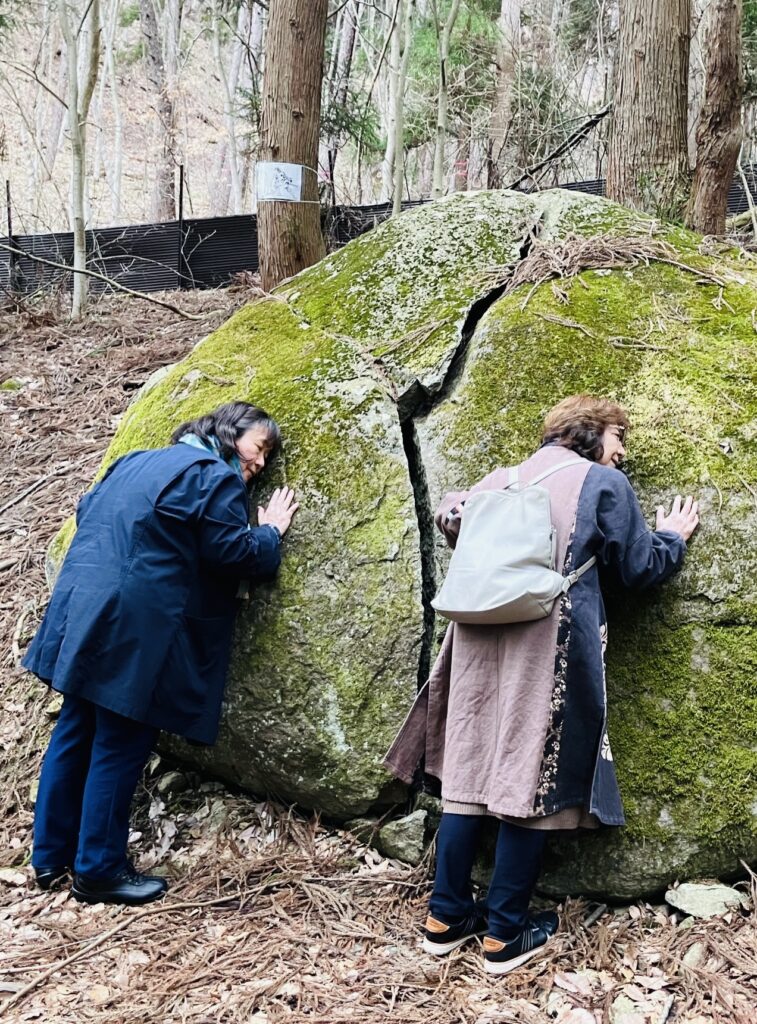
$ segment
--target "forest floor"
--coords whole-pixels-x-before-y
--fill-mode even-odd
[[[561,908],[561,928],[551,950],[506,979],[493,980],[484,975],[480,947],[474,943],[441,961],[422,954],[419,943],[429,885],[429,860],[415,868],[384,858],[349,834],[273,803],[238,794],[153,757],[137,797],[131,847],[138,866],[168,875],[172,887],[165,901],[140,910],[76,904],[66,892],[38,893],[28,865],[35,781],[57,706],[56,698],[17,665],[47,601],[43,557],[48,543],[88,485],[130,397],[154,370],[178,358],[256,293],[250,284],[226,291],[182,293],[166,297],[203,319],[189,320],[135,299],[100,299],[83,324],[65,324],[62,302],[0,312],[0,481],[0,782],[0,1021],[198,1024],[275,1024],[279,1022],[435,1024],[679,1024],[753,1024],[757,1018],[757,922],[754,884],[750,887],[751,911],[702,922],[650,904],[604,908],[568,900]]]

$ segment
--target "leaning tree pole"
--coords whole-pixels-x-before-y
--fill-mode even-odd
[[[325,250],[320,224],[317,172],[321,94],[328,0],[270,0],[260,127],[259,171],[270,171],[264,180],[259,174],[258,201],[258,230],[262,286],[267,290],[322,258]],[[276,181],[285,181],[291,193],[286,200],[265,197],[284,194],[275,187]]]
[[[691,12],[691,0],[620,0],[616,77],[607,169],[607,196],[621,203],[662,216],[679,217],[688,198],[689,174],[687,139],[688,74]]]

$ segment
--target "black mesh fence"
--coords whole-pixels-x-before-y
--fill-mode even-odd
[[[749,210],[749,200],[742,183],[740,175],[736,175],[729,189],[727,207],[729,216],[735,216]],[[562,188],[600,196],[605,196],[605,179],[592,180],[567,183],[560,186]],[[745,168],[745,175],[753,203],[757,204],[757,165],[752,164]]]
[[[236,274],[258,270],[258,237],[256,215],[240,215],[98,229],[87,232],[88,268],[133,290],[149,292],[181,288],[207,288],[227,285]],[[26,294],[58,288],[69,289],[72,280],[73,235],[69,232],[13,236],[9,243],[23,255],[0,250],[0,288]],[[366,206],[337,206],[323,211],[323,228],[329,249],[338,248],[384,221],[391,215],[391,203]],[[736,176],[729,191],[728,210],[731,216],[748,210],[749,201],[740,178]],[[566,183],[563,188],[604,196],[605,180]],[[757,204],[757,164],[746,169],[746,176],[753,201]],[[95,293],[109,289],[107,281],[93,278],[90,286]],[[427,199],[403,202],[403,210],[422,205]],[[7,246],[10,240],[5,236],[0,241]]]

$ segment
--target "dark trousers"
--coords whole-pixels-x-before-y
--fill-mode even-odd
[[[516,936],[526,924],[530,899],[539,874],[546,835],[544,831],[520,827],[503,821],[499,825],[494,868],[486,901],[488,916],[488,933],[499,940],[508,941]],[[475,907],[472,895],[470,879],[481,829],[485,818],[481,816],[443,813],[437,838],[437,860],[435,882],[430,902],[430,914],[446,923],[452,923],[474,912]]]
[[[74,696],[66,695],[43,762],[35,809],[32,864],[37,869],[66,866],[93,878],[111,878],[126,866],[130,806],[139,779],[159,731]]]

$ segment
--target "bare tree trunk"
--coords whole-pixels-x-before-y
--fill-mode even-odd
[[[454,191],[467,191],[469,184],[472,129],[470,124],[462,124],[454,165]]]
[[[418,187],[420,195],[424,197],[430,195],[432,178],[433,153],[430,149],[430,144],[423,144],[419,147],[418,162]]]
[[[336,75],[336,68],[340,45],[342,27],[345,15],[345,6],[340,6],[337,10],[336,17],[336,21],[331,42],[331,52],[329,57],[328,66],[324,71],[326,81],[329,87],[334,82]]]
[[[263,42],[265,33],[267,2],[265,7],[257,0],[250,0],[250,6],[245,19],[244,54],[244,64],[239,73],[238,88],[247,90],[251,99],[252,122],[247,126],[240,149],[240,186],[243,202],[246,202],[252,159],[257,156],[259,129],[260,108],[259,103],[261,93],[264,61],[264,49]]]
[[[50,0],[41,5],[41,35],[45,44],[42,68],[44,78],[54,83],[54,97],[37,83],[33,103],[29,105],[27,96],[19,95],[20,105],[27,107],[28,113],[24,115],[19,105],[19,113],[32,142],[32,150],[28,182],[32,222],[35,228],[41,227],[41,208],[45,184],[49,182],[59,191],[53,178],[53,168],[60,148],[66,108],[65,103],[60,97],[65,96],[67,63],[62,54],[57,16],[55,9],[55,0]]]
[[[358,12],[355,0],[348,0],[343,12],[338,53],[335,66],[334,76],[330,83],[330,103],[333,109],[345,109],[347,102],[349,84],[357,30]],[[327,142],[326,156],[332,203],[336,202],[334,174],[339,147],[339,137],[333,133]]]
[[[213,49],[216,62],[216,69],[223,87],[224,113],[227,135],[222,151],[222,160],[219,169],[227,172],[219,180],[218,196],[215,204],[218,214],[227,214],[230,200],[231,212],[236,215],[242,212],[242,170],[240,164],[240,152],[238,140],[235,104],[246,38],[249,33],[249,10],[244,4],[238,9],[236,34],[231,45],[231,55],[222,49],[219,2],[214,0],[211,7]]]
[[[69,10],[68,0],[60,0],[59,15],[62,33],[65,41],[68,66],[68,125],[72,151],[71,205],[74,249],[73,256],[74,271],[86,269],[86,236],[85,197],[87,176],[86,123],[99,69],[101,25],[100,0],[92,0],[83,11]],[[73,282],[72,316],[75,320],[82,315],[86,307],[88,277],[84,274],[75,272]],[[78,29],[72,28],[71,15],[79,24]],[[78,79],[80,58],[82,66],[82,80]]]
[[[151,214],[156,221],[173,220],[176,216],[175,172],[177,163],[177,140],[175,96],[183,0],[166,0],[161,8],[155,0],[140,0],[141,27],[145,43],[145,62],[147,77],[155,93],[160,135],[158,160],[154,177]]]
[[[399,65],[395,95],[394,124],[395,139],[394,148],[394,161],[393,216],[397,216],[401,211],[404,175],[404,97],[412,38],[412,20],[416,0],[400,0],[400,14],[397,20],[397,28],[399,44]]]
[[[255,72],[254,78],[258,80],[258,84],[262,86],[262,79],[264,56],[263,40],[266,30],[266,15],[268,9],[255,2],[253,6],[250,39],[250,53]]]
[[[400,0],[383,0],[385,10],[380,11],[388,16],[389,25],[374,63],[371,53],[372,41],[377,38],[378,32],[376,28],[378,5],[382,0],[377,0],[367,11],[368,22],[365,34],[361,40],[361,52],[371,72],[371,77],[364,99],[363,118],[367,113],[369,104],[376,90],[376,105],[387,140],[385,153],[381,168],[382,184],[380,195],[382,199],[387,199],[391,194],[393,156],[389,158],[395,135],[391,129],[391,119],[394,107],[391,98],[391,62],[386,62],[387,53],[393,40],[398,14]],[[363,141],[363,126],[361,125],[358,138],[356,158],[356,190],[359,204],[363,202],[364,194],[362,171]],[[380,81],[382,74],[384,80]]]
[[[511,118],[512,99],[520,46],[521,0],[501,0],[501,7],[498,22],[498,36],[496,56],[496,68],[495,91],[490,120],[487,159],[487,188],[501,188],[503,183],[501,162],[506,146]]]
[[[611,101],[615,76],[617,45],[613,46],[609,39],[617,36],[617,27],[618,11],[617,2],[613,2],[607,9],[602,1],[599,6],[596,21],[597,43],[597,58],[602,77],[602,89],[601,108],[605,108]],[[603,119],[594,130],[594,177],[600,178],[605,176],[604,165],[607,149],[607,119]]]
[[[399,77],[401,57],[401,44],[402,22],[405,0],[395,0],[394,18],[390,32],[390,51],[387,81],[387,95],[385,124],[386,128],[386,145],[382,167],[382,199],[390,199],[393,192],[397,130],[396,121],[398,106],[400,110],[402,97],[399,93]]]
[[[705,72],[704,63],[704,35],[707,20],[704,16],[704,11],[709,5],[710,0],[691,0],[692,8],[692,19],[689,63],[687,133],[687,142],[690,168],[696,165],[696,145],[695,134],[702,104]]]
[[[742,159],[747,163],[753,162],[754,158],[754,144],[757,137],[757,105],[753,102],[747,101],[744,105],[743,117],[744,137],[742,153]]]
[[[41,149],[46,153],[45,170],[45,180],[51,180],[56,158],[61,146],[62,133],[66,110],[65,106],[55,98],[46,95],[41,126],[43,133],[41,137]],[[57,23],[53,22],[49,3],[46,3],[44,12],[45,29],[49,34],[50,51],[49,49],[48,78],[56,77],[54,90],[58,97],[62,97],[66,91],[67,61],[61,56],[60,39]]]
[[[312,170],[317,162],[322,81],[328,0],[270,0],[266,63],[264,75],[260,159],[264,161],[281,161],[302,165],[302,202],[259,201],[258,218],[262,286],[267,290],[325,256],[325,247],[320,227],[317,176]]]
[[[690,0],[621,0],[615,96],[608,157],[607,196],[635,208],[666,217],[680,217],[688,194],[689,174],[686,132],[690,21]]]
[[[705,79],[703,100],[696,128],[697,157],[691,195],[686,217],[687,225],[705,234],[724,234],[728,192],[732,180],[742,139],[741,110],[743,83],[741,52],[742,0],[712,0],[706,16],[708,20],[705,47]]]
[[[562,27],[567,16],[570,4],[570,0],[552,0],[552,8],[549,29],[549,61],[556,62]]]
[[[100,123],[104,117],[106,84],[110,86],[110,99],[113,115],[113,138],[110,144],[106,141],[101,123],[96,142],[93,172],[93,178],[97,179],[104,172],[110,194],[110,223],[117,224],[120,214],[123,149],[123,129],[119,99],[119,84],[116,72],[115,55],[115,42],[120,4],[120,0],[109,0],[103,11],[104,70],[108,72],[101,77],[97,105],[97,119]]]
[[[444,190],[444,156],[448,133],[448,114],[449,92],[447,75],[451,34],[458,16],[460,7],[460,0],[452,0],[452,4],[445,23],[441,23],[439,7],[440,0],[432,0],[431,6],[436,32],[439,71],[437,101],[437,119],[433,169],[432,176],[432,199],[440,198]]]

